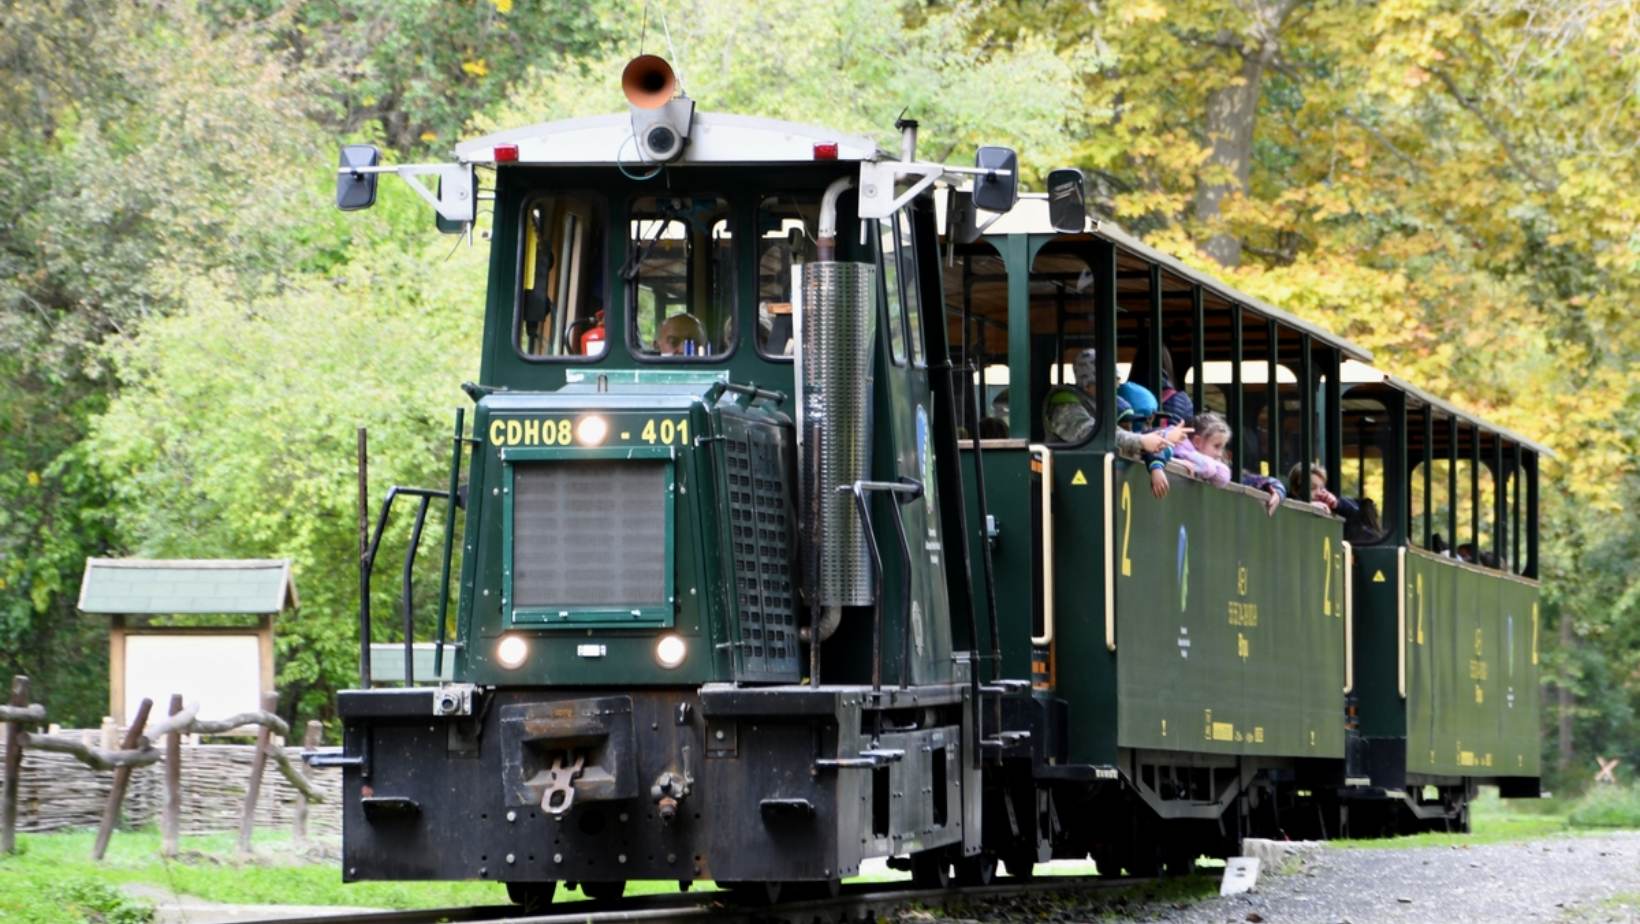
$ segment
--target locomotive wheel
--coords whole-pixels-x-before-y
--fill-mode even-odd
[[[1167,874],[1174,876],[1182,876],[1191,874],[1195,871],[1197,854],[1193,848],[1186,847],[1170,850],[1164,860],[1163,866]]]
[[[1004,856],[1002,860],[1005,869],[1009,876],[1019,879],[1029,879],[1033,877],[1036,858],[1034,850],[1021,850]]]
[[[810,880],[802,881],[793,881],[784,883],[781,892],[789,900],[821,900],[837,898],[841,893],[842,884],[840,879],[832,879],[817,881]]]
[[[911,855],[912,882],[916,887],[926,889],[949,889],[951,878],[950,874],[951,864],[943,850],[934,850]]]
[[[623,895],[627,884],[625,880],[586,882],[581,884],[582,893],[590,899],[605,901],[617,899]]]
[[[1103,847],[1093,852],[1092,857],[1096,865],[1098,874],[1102,877],[1111,878],[1118,878],[1122,872],[1122,864],[1119,853],[1113,848]]]
[[[983,886],[992,884],[996,873],[997,861],[996,856],[985,851],[977,855],[960,859],[956,865],[956,874],[958,882],[965,886]]]
[[[525,914],[537,914],[545,911],[552,901],[557,887],[557,882],[509,882],[505,884],[509,900],[520,906]]]
[[[757,906],[777,904],[780,900],[782,889],[782,882],[717,882],[718,886],[731,892],[738,903]]]

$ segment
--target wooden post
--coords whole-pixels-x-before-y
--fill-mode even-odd
[[[307,827],[309,804],[307,796],[299,791],[294,816],[294,839],[297,844],[305,844],[307,837]],[[310,720],[306,726],[302,748],[306,751],[316,749],[321,742],[322,726],[318,720]],[[312,778],[305,763],[300,770],[304,777]]]
[[[133,767],[120,765],[114,769],[113,781],[94,846],[93,858],[99,861],[103,859],[112,833],[120,818],[121,806]],[[144,698],[141,702],[132,724],[127,730],[121,744],[121,750],[131,750],[137,748],[142,736],[142,730],[145,725],[152,707],[152,700]]]
[[[241,854],[250,854],[255,811],[267,758],[271,729],[265,725],[259,728],[256,747],[253,757],[251,774],[248,782],[239,835],[238,849]],[[271,713],[277,709],[277,695],[272,692],[265,692],[262,697],[262,710]]]
[[[167,736],[165,762],[165,789],[161,820],[162,842],[162,857],[173,858],[178,856],[181,803],[181,783],[180,774],[182,729],[176,729]],[[173,694],[170,701],[168,714],[174,716],[183,710],[183,697],[179,694]]]
[[[6,735],[3,796],[0,800],[3,804],[3,812],[0,816],[0,854],[12,854],[16,852],[16,839],[17,805],[22,756],[22,724],[18,722],[9,722],[4,724]],[[17,707],[27,706],[30,693],[30,679],[25,676],[19,675],[12,678],[10,705]]]

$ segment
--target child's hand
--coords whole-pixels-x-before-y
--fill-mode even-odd
[[[1154,454],[1160,452],[1168,443],[1165,432],[1153,431],[1139,435],[1140,444],[1145,452]]]
[[[1174,445],[1181,443],[1188,438],[1194,432],[1193,428],[1179,426],[1166,428],[1162,433],[1166,441]]]
[[[1281,502],[1281,495],[1274,490],[1270,490],[1264,504],[1267,515],[1273,517]]]
[[[1202,477],[1202,473],[1198,469],[1194,463],[1187,459],[1175,457],[1172,461],[1184,467],[1190,475],[1197,477]]]
[[[1159,499],[1166,497],[1169,491],[1169,482],[1165,471],[1160,468],[1150,470],[1151,489],[1154,496]]]
[[[1333,509],[1329,507],[1327,503],[1321,500],[1314,500],[1310,503],[1317,508],[1319,512],[1330,515]]]
[[[1336,508],[1339,502],[1337,497],[1324,487],[1313,492],[1312,501],[1321,505],[1329,511]]]

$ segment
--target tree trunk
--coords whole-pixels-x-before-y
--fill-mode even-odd
[[[1194,203],[1196,220],[1210,224],[1220,218],[1223,199],[1234,193],[1244,193],[1248,187],[1257,110],[1261,95],[1262,77],[1280,51],[1280,30],[1300,0],[1259,1],[1249,7],[1252,20],[1240,35],[1221,30],[1213,43],[1221,47],[1234,45],[1239,65],[1234,81],[1209,93],[1205,116],[1205,128],[1210,150],[1205,166],[1214,176],[1209,180],[1198,180]],[[1224,267],[1239,265],[1242,248],[1240,239],[1221,229],[1210,236],[1202,249]]]
[[[1570,768],[1573,757],[1573,699],[1572,692],[1566,682],[1556,683],[1557,697],[1558,753],[1558,769],[1563,773]],[[1563,612],[1560,617],[1559,636],[1561,658],[1569,660],[1573,642],[1572,621],[1569,614]]]

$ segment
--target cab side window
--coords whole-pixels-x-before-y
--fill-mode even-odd
[[[795,307],[800,285],[798,273],[802,263],[815,259],[814,242],[819,209],[818,194],[792,195],[764,196],[757,211],[758,244],[758,327],[756,342],[759,352],[766,357],[784,359],[793,356]]]
[[[550,194],[533,199],[525,206],[521,245],[519,289],[516,310],[515,343],[519,351],[530,358],[596,356],[604,351],[603,318],[607,289],[604,277],[605,264],[604,205],[587,195]]]
[[[630,308],[629,341],[635,355],[653,359],[708,360],[723,358],[732,352],[736,338],[734,315],[734,255],[728,203],[720,197],[706,196],[644,197],[633,202],[628,221],[627,257],[623,272]]]
[[[883,278],[886,291],[887,307],[886,319],[892,362],[896,365],[905,365],[907,359],[903,296],[896,223],[892,218],[878,222]]]
[[[926,364],[922,327],[922,310],[919,286],[919,279],[911,220],[910,208],[903,208],[895,215],[899,236],[900,279],[904,290],[904,304],[908,327],[908,347],[913,363],[920,367]]]

